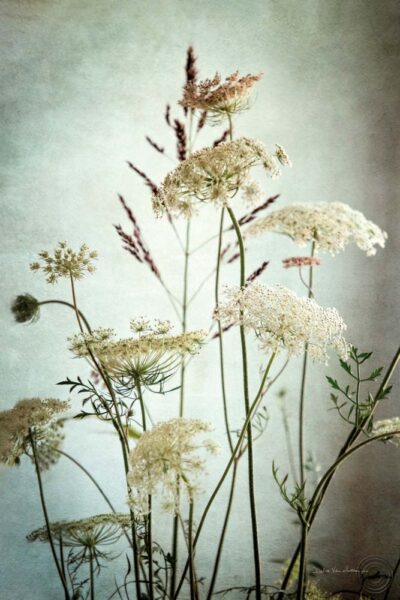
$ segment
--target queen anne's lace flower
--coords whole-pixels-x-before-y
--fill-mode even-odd
[[[53,255],[46,251],[39,252],[40,261],[33,262],[30,266],[31,270],[36,271],[42,270],[47,276],[46,282],[51,283],[55,283],[61,277],[72,277],[75,279],[81,279],[85,272],[93,273],[95,269],[93,262],[97,257],[97,252],[89,250],[87,245],[83,244],[77,253],[68,247],[66,242],[59,242],[58,246],[54,251]]]
[[[153,207],[156,214],[160,216],[165,210],[173,216],[183,215],[188,218],[195,214],[198,204],[206,202],[211,202],[218,206],[226,206],[231,198],[240,190],[244,191],[246,196],[253,199],[258,197],[258,191],[249,176],[251,168],[260,165],[272,177],[279,177],[280,171],[276,156],[270,153],[262,143],[248,138],[241,138],[234,141],[222,143],[215,147],[203,149],[194,153],[187,159],[180,163],[178,167],[168,174],[158,191],[153,197]]]
[[[133,386],[137,380],[146,385],[156,385],[172,374],[185,355],[196,353],[207,336],[207,332],[202,330],[186,332],[175,336],[169,334],[171,327],[169,321],[156,320],[152,323],[148,320],[142,318],[131,321],[131,328],[137,337],[117,339],[112,329],[98,329],[89,334],[78,334],[71,338],[70,350],[79,357],[89,357],[91,352],[102,364],[106,368],[109,375],[121,380],[127,385],[131,382]]]
[[[13,301],[11,305],[11,310],[14,316],[16,322],[21,323],[34,322],[38,320],[40,315],[40,305],[38,300],[29,294],[21,294],[16,297]]]
[[[393,443],[398,446],[400,446],[400,417],[395,417],[374,422],[372,432],[373,436],[387,434],[388,438]]]
[[[98,545],[113,543],[119,538],[123,530],[131,527],[131,518],[129,514],[115,513],[101,514],[86,518],[74,521],[60,521],[50,523],[50,531],[54,540],[59,541],[61,537],[64,546],[73,547],[85,547],[89,548]],[[49,542],[48,528],[44,526],[31,532],[27,537],[28,542],[38,541],[43,542]]]
[[[201,449],[214,453],[218,446],[211,440],[203,440],[199,441],[195,439],[200,433],[211,431],[211,426],[204,421],[181,418],[176,418],[162,423],[142,435],[129,456],[130,470],[128,474],[128,481],[132,489],[130,501],[135,511],[139,514],[146,514],[148,510],[148,496],[154,494],[158,487],[162,487],[163,507],[167,510],[177,512],[179,508],[179,500],[177,488],[177,478],[181,480],[183,488],[192,502],[198,490],[198,475],[203,472],[206,463],[196,452]]]
[[[19,464],[20,458],[23,454],[31,455],[30,429],[34,433],[36,452],[40,467],[43,469],[47,468],[57,460],[59,453],[54,451],[61,441],[60,428],[62,423],[56,417],[70,407],[68,402],[51,399],[32,398],[19,401],[12,409],[0,412],[0,461],[11,466]]]
[[[277,352],[283,349],[287,350],[290,357],[302,354],[307,343],[310,357],[316,361],[327,363],[327,348],[333,348],[341,358],[346,357],[348,348],[342,334],[346,327],[342,319],[334,308],[322,308],[313,299],[301,298],[288,289],[282,286],[268,287],[261,283],[255,282],[243,288],[233,287],[227,288],[226,293],[227,301],[218,306],[215,313],[215,317],[220,320],[223,326],[242,325],[246,328],[254,330],[258,338],[262,349]]]
[[[199,109],[212,116],[213,120],[217,122],[221,120],[227,115],[231,115],[247,109],[249,105],[249,98],[255,83],[261,79],[262,75],[248,75],[240,77],[238,70],[236,72],[227,77],[223,83],[220,76],[217,72],[213,79],[207,79],[201,82],[191,81],[185,86],[184,91],[183,98],[180,103],[184,108]]]
[[[366,252],[368,256],[376,254],[376,244],[384,248],[387,234],[371,221],[367,220],[361,212],[353,209],[341,202],[299,204],[290,206],[271,212],[268,216],[259,219],[247,228],[246,235],[259,235],[269,231],[285,234],[291,237],[298,245],[303,246],[308,242],[315,241],[316,249],[329,252],[334,255],[344,249],[347,244],[354,241],[360,249]]]

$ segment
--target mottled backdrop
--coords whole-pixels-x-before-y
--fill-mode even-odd
[[[127,331],[129,317],[142,314],[175,319],[153,276],[123,251],[112,225],[125,220],[116,193],[123,193],[135,211],[162,272],[178,292],[182,273],[181,256],[167,225],[152,218],[147,188],[127,167],[125,160],[131,160],[160,180],[171,164],[155,154],[143,138],[148,134],[174,151],[162,115],[166,102],[174,102],[181,92],[186,47],[194,44],[202,76],[235,71],[264,73],[252,110],[236,120],[236,132],[285,146],[295,166],[276,182],[267,182],[265,193],[281,193],[280,207],[295,201],[345,201],[389,232],[387,248],[370,259],[353,246],[334,259],[325,258],[315,280],[320,303],[337,307],[349,325],[348,336],[359,348],[376,351],[376,365],[388,363],[398,339],[398,204],[399,1],[384,0],[146,0],[1,0],[2,80],[2,191],[1,302],[2,306],[1,409],[11,407],[19,397],[66,395],[55,383],[69,375],[85,374],[85,367],[69,356],[65,338],[76,330],[72,313],[57,307],[43,309],[41,321],[31,326],[17,326],[8,309],[14,294],[27,291],[40,298],[69,297],[64,282],[51,288],[27,267],[37,252],[65,238],[72,246],[85,242],[100,252],[98,273],[78,285],[80,304],[93,323]],[[395,447],[381,445],[360,454],[341,469],[311,534],[311,555],[330,569],[355,568],[366,555],[381,555],[394,565],[400,554],[400,457]],[[7,600],[59,598],[59,587],[47,547],[25,542],[25,534],[42,523],[33,469],[26,462],[18,469],[0,469],[0,598]],[[272,393],[268,432],[257,445],[257,474],[264,571],[269,562],[269,582],[276,579],[280,568],[271,560],[289,557],[297,539],[292,516],[283,504],[270,475],[272,458],[285,470],[287,457],[280,412]],[[94,423],[73,423],[67,425],[65,447],[95,473],[120,509],[125,509],[118,444],[109,430]],[[307,397],[307,446],[326,467],[345,437],[347,428],[329,408],[324,369],[312,368]],[[63,461],[44,477],[52,519],[75,518],[106,510],[102,500],[73,467]],[[217,438],[224,441],[214,346],[195,359],[188,386],[187,414],[213,419]],[[247,582],[252,569],[250,540],[241,531],[247,524],[246,497],[237,497],[218,588]],[[279,259],[295,254],[294,246],[273,236],[250,246],[249,267],[255,268],[263,258],[272,261],[263,281],[281,281],[299,291],[294,272],[282,272]],[[230,372],[228,385],[237,426],[242,419],[237,338],[232,335],[228,357]],[[205,539],[215,542],[224,503],[220,496],[199,550],[199,573],[207,577],[213,555]],[[205,287],[190,310],[189,325],[207,327],[212,307],[211,288]],[[287,410],[295,427],[300,364],[296,361],[280,383],[289,391]],[[211,246],[194,259],[191,287],[212,268],[216,248]],[[321,584],[333,589],[357,586],[353,574],[318,575]],[[193,225],[195,242],[217,231],[214,211]],[[160,419],[174,413],[178,401],[170,396],[152,401],[151,411]],[[398,388],[379,415],[399,414]],[[224,455],[209,465],[208,487],[219,475]],[[236,265],[225,269],[225,281],[237,280]],[[112,572],[105,578],[104,597],[112,587]],[[253,381],[257,379],[258,360],[254,354]],[[158,536],[166,541],[168,530],[158,527]],[[334,359],[328,372],[338,371]]]

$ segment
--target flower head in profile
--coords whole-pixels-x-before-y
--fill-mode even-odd
[[[381,438],[385,441],[389,441],[398,446],[400,446],[400,417],[395,417],[386,419],[374,422],[372,432],[373,436],[387,434],[387,438]]]
[[[66,242],[59,242],[58,246],[52,254],[47,251],[43,251],[39,253],[39,260],[31,263],[30,267],[32,271],[38,271],[42,270],[47,276],[46,280],[49,284],[57,282],[59,278],[66,277],[71,277],[75,279],[81,279],[86,272],[93,273],[95,269],[94,261],[97,257],[97,252],[91,251],[86,244],[83,244],[77,252],[68,247]]]
[[[0,412],[0,461],[11,466],[19,464],[21,456],[25,454],[32,458],[32,449],[31,432],[34,439],[36,454],[40,468],[45,470],[58,459],[59,454],[56,450],[62,440],[61,430],[62,422],[59,418],[60,413],[67,411],[69,407],[68,402],[51,399],[32,398],[19,401],[12,409]]]
[[[376,246],[384,247],[388,235],[371,221],[367,220],[361,212],[353,209],[341,202],[300,204],[289,206],[272,212],[267,216],[259,219],[247,228],[246,236],[258,235],[268,232],[278,232],[289,236],[300,246],[304,246],[309,242],[315,242],[316,249],[336,254],[344,249],[346,245],[352,241],[369,256],[376,254]]]
[[[89,357],[91,353],[97,358],[106,369],[108,374],[119,381],[124,385],[135,387],[138,382],[147,386],[158,385],[162,383],[173,374],[185,356],[195,354],[200,348],[206,337],[207,332],[200,330],[187,332],[177,335],[170,335],[171,325],[169,321],[156,320],[152,321],[141,318],[131,321],[131,328],[134,335],[129,338],[118,339],[112,329],[98,329],[89,334],[79,334],[70,339],[70,349],[76,355],[82,357]]]
[[[270,153],[262,143],[248,138],[241,138],[237,140],[222,143],[215,147],[202,149],[194,153],[166,176],[158,191],[153,197],[153,208],[157,216],[166,211],[173,216],[182,215],[189,219],[195,213],[201,204],[210,202],[218,206],[227,206],[232,198],[241,190],[248,199],[256,200],[259,195],[250,176],[251,168],[261,166],[272,178],[281,175],[276,155]]]
[[[128,474],[128,481],[132,490],[130,498],[131,505],[138,514],[146,514],[148,510],[148,496],[154,494],[160,487],[163,498],[163,505],[165,509],[174,512],[179,512],[179,492],[177,488],[177,478],[181,480],[183,487],[191,502],[199,491],[198,478],[204,470],[205,460],[199,455],[199,451],[216,452],[217,447],[212,440],[198,440],[198,435],[212,430],[210,424],[200,420],[176,418],[156,425],[152,430],[143,433],[129,456],[130,470]]]
[[[261,78],[261,74],[253,75],[249,74],[241,77],[237,71],[226,77],[224,82],[218,72],[213,79],[207,79],[199,82],[195,81],[189,81],[184,88],[183,99],[179,102],[184,108],[197,109],[204,111],[210,116],[214,122],[219,122],[227,115],[232,115],[246,110],[249,106],[250,96],[254,86]]]
[[[98,567],[100,566],[98,560],[104,558],[111,559],[110,554],[105,552],[106,547],[115,544],[120,538],[124,531],[130,528],[131,524],[131,518],[129,514],[115,513],[101,514],[86,518],[74,521],[63,521],[53,522],[49,525],[52,538],[54,542],[72,550],[74,563],[79,565],[94,559]],[[44,526],[31,532],[27,537],[28,542],[39,541],[45,543],[49,543],[49,535],[47,526]]]
[[[286,350],[289,356],[297,356],[302,354],[307,343],[309,356],[315,361],[326,363],[328,356],[328,348],[332,349],[342,358],[347,356],[348,346],[343,336],[346,326],[336,310],[332,308],[322,308],[312,299],[299,297],[288,289],[282,286],[269,287],[259,282],[254,282],[242,288],[235,287],[227,288],[226,293],[226,301],[220,304],[215,311],[215,317],[220,320],[223,326],[241,325],[256,332],[262,350],[277,352]]]

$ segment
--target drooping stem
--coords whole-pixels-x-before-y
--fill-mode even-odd
[[[52,533],[45,499],[42,479],[36,451],[36,441],[32,429],[29,429],[29,435],[35,467],[39,490],[40,499],[46,527],[49,542],[54,561],[64,590],[65,600],[69,600],[70,596],[66,580],[64,576],[62,568],[58,560]]]
[[[198,541],[208,513],[228,474],[235,460],[238,456],[244,440],[246,436],[248,426],[254,416],[259,405],[260,400],[262,399],[266,381],[274,360],[275,358],[275,353],[273,353],[269,360],[260,383],[257,393],[251,405],[239,434],[236,444],[225,468],[205,507],[197,528],[196,534],[194,538],[193,545],[195,548]],[[187,561],[182,574],[174,596],[174,600],[178,598],[179,592],[183,584],[189,566]]]
[[[219,542],[212,575],[208,592],[207,596],[207,600],[211,600],[216,581],[221,558],[222,554],[223,545],[229,520],[234,494],[238,464],[237,459],[234,462],[230,491],[222,530]]]
[[[400,359],[400,346],[396,352],[382,380],[374,399],[373,407],[369,415],[363,419],[358,428],[355,425],[350,432],[344,444],[340,450],[334,464],[337,466],[333,469],[329,469],[329,476],[324,478],[319,482],[324,481],[323,486],[318,485],[318,489],[315,490],[310,502],[310,507],[312,507],[312,512],[308,509],[307,516],[308,528],[309,530],[318,512],[318,510],[322,502],[335,473],[338,464],[340,459],[349,449],[353,445],[372,417],[375,410],[378,404],[379,399],[388,387],[391,379]],[[297,562],[299,556],[301,544],[299,543],[296,548],[284,576],[281,586],[282,593],[279,595],[278,600],[283,600],[284,597],[283,592],[287,588],[294,568]],[[318,503],[314,503],[317,496],[317,491],[319,496]]]
[[[70,308],[76,312],[75,306],[67,301],[51,299],[52,300],[47,300],[39,302],[39,306],[41,306],[49,304],[58,304],[66,306]],[[84,324],[89,334],[90,332],[91,334],[91,329],[89,324],[86,318],[83,313],[79,310],[78,311],[79,317],[80,319]]]
[[[254,466],[252,432],[251,422],[249,422],[247,427],[248,461],[248,474],[249,496],[251,516],[253,551],[255,578],[255,593],[256,600],[261,600],[261,574],[257,523],[255,493],[254,478]],[[245,330],[244,326],[240,324],[240,336],[242,357],[243,373],[243,388],[246,418],[249,413],[250,409],[247,354]],[[240,257],[240,287],[243,288],[246,282],[245,269],[245,253],[244,244],[239,225],[232,209],[228,207],[228,212],[235,230],[239,247]]]

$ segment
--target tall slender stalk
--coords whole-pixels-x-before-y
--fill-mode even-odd
[[[188,531],[188,542],[189,564],[190,593],[191,600],[197,600],[198,596],[197,591],[197,586],[195,573],[194,558],[193,535],[193,520],[194,506],[192,498],[189,503],[189,508]]]
[[[252,428],[250,421],[247,426],[248,460],[248,474],[249,496],[251,516],[254,566],[255,574],[255,594],[256,600],[261,600],[261,574],[259,548],[257,523],[254,478],[254,464],[253,451]],[[250,409],[247,354],[245,331],[244,326],[240,325],[240,335],[242,356],[243,374],[243,387],[246,416],[248,416]],[[236,233],[239,246],[240,258],[240,287],[243,288],[246,282],[245,269],[245,252],[243,240],[238,222],[232,209],[229,207],[227,209]]]
[[[95,598],[95,591],[94,576],[94,572],[93,555],[91,549],[90,552],[89,562],[90,574],[90,600],[94,600]]]
[[[251,405],[239,434],[236,444],[225,468],[206,505],[198,525],[195,537],[193,543],[193,547],[195,548],[206,519],[208,513],[228,474],[233,463],[238,456],[244,439],[247,433],[248,426],[252,419],[259,405],[260,400],[262,399],[266,381],[276,355],[274,352],[270,358],[266,367],[259,387],[256,395]],[[183,584],[189,565],[187,561],[182,574],[174,596],[174,600],[178,598],[179,592]]]
[[[29,435],[35,467],[36,474],[39,488],[39,492],[41,504],[46,526],[47,533],[51,550],[56,567],[64,590],[65,600],[70,600],[70,596],[66,580],[58,559],[52,534],[50,524],[44,493],[40,469],[38,462],[36,448],[36,443],[32,429],[29,429]]]
[[[213,572],[211,578],[209,589],[207,595],[207,600],[211,600],[216,581],[221,558],[222,554],[223,545],[227,528],[234,496],[234,491],[236,482],[236,478],[238,465],[237,458],[234,462],[230,490],[229,494],[227,507],[222,530],[218,546],[216,557],[214,563]]]
[[[304,349],[299,408],[299,453],[300,475],[300,486],[305,487],[305,471],[304,444],[304,419],[305,397],[306,378],[308,359],[308,345],[306,342]],[[307,528],[307,524],[303,522],[301,524],[300,560],[298,586],[297,595],[297,600],[302,600],[307,578],[306,568]],[[313,298],[313,265],[309,265],[308,298]],[[315,241],[313,241],[311,247],[311,258],[314,258],[315,248]]]
[[[233,450],[233,445],[229,423],[227,405],[227,401],[225,379],[224,356],[223,341],[223,330],[220,320],[217,321],[218,332],[219,354],[220,377],[223,406],[224,419],[226,432],[229,446],[231,453]],[[219,302],[219,286],[220,278],[221,254],[223,234],[224,216],[225,209],[223,207],[221,211],[217,256],[217,261],[215,283],[215,305],[218,306]]]
[[[149,512],[145,519],[146,539],[148,558],[149,591],[150,595],[150,600],[153,600],[154,596],[154,585],[153,562],[152,549],[153,551],[152,534],[152,498],[150,494],[148,497],[148,506]],[[136,389],[137,391],[141,409],[143,431],[146,432],[147,430],[146,413],[143,395],[140,380],[136,378]]]

